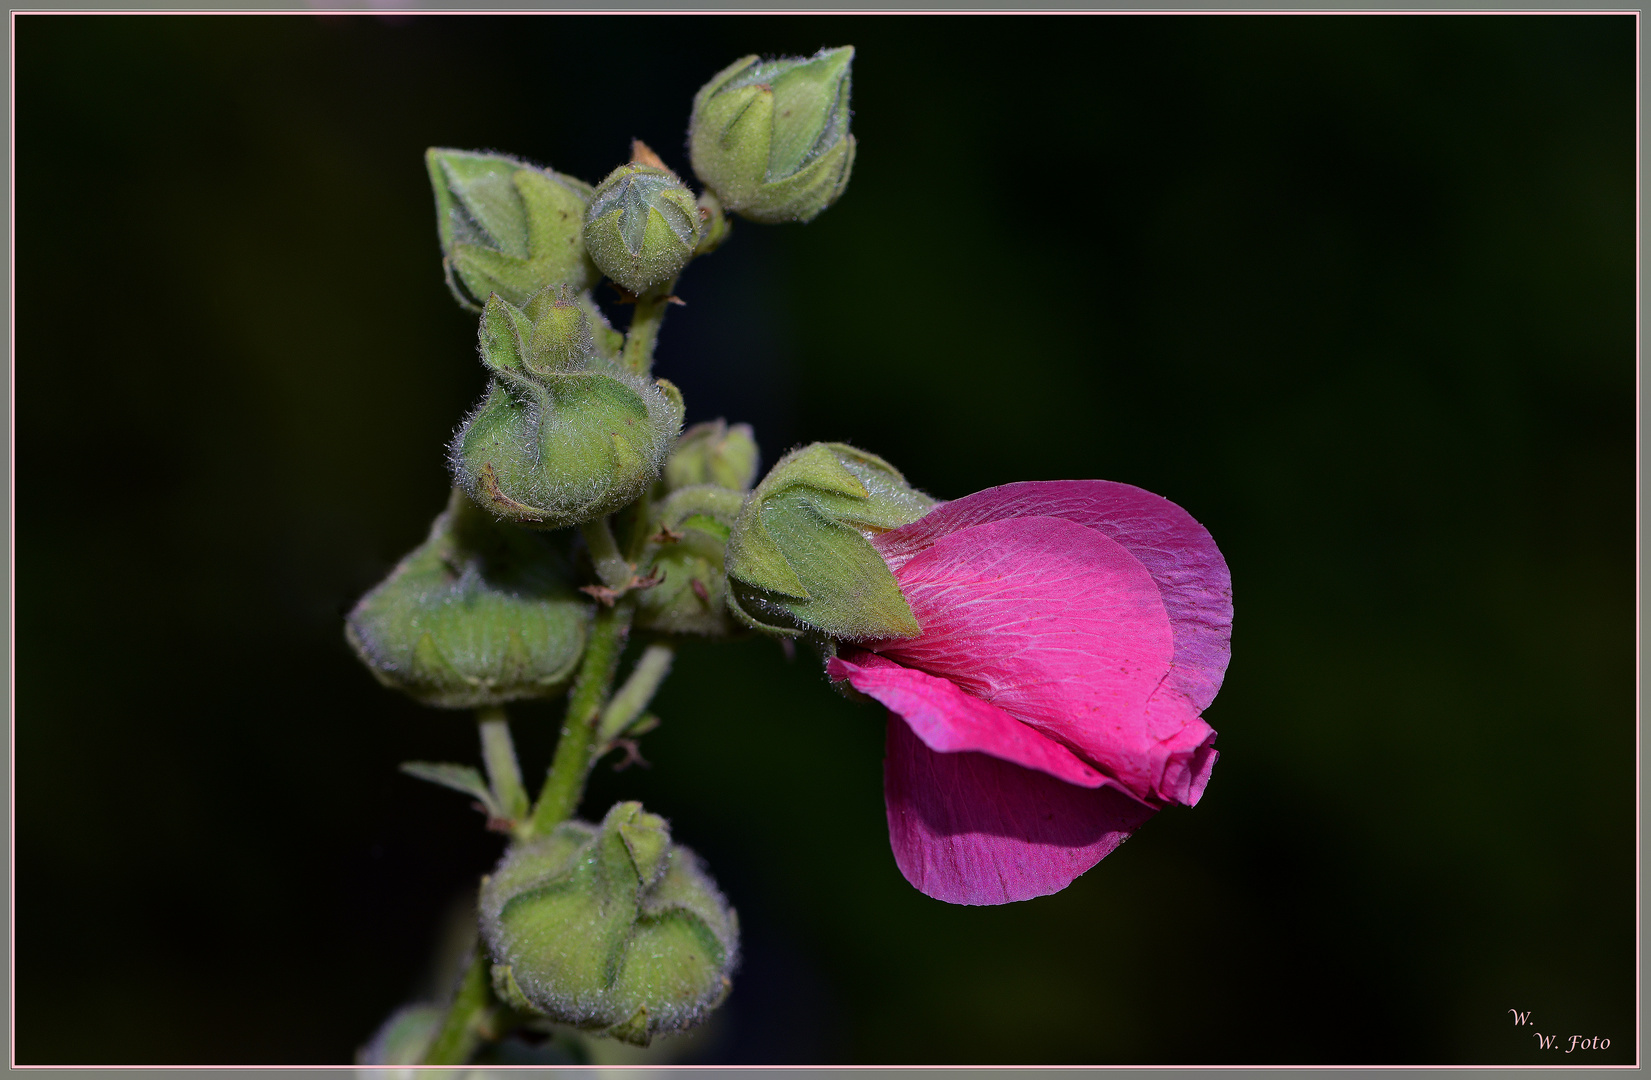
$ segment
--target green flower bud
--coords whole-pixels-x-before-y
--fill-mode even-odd
[[[701,240],[701,213],[693,195],[672,172],[633,161],[617,168],[598,186],[585,214],[583,240],[600,270],[630,292],[640,294],[653,285],[673,279],[687,263]]]
[[[481,320],[480,352],[494,378],[482,403],[464,420],[448,454],[456,481],[474,500],[500,517],[534,527],[559,528],[600,517],[636,499],[653,484],[682,424],[683,404],[675,385],[626,372],[591,350],[592,338],[583,306],[566,291],[545,290],[522,310],[496,296],[488,301]]]
[[[584,182],[501,155],[433,148],[426,153],[427,167],[436,199],[439,231],[448,285],[461,304],[478,312],[491,293],[519,305],[549,285],[568,284],[576,291],[590,288],[601,279],[582,242],[582,225],[592,189]]]
[[[664,481],[671,490],[697,485],[712,484],[740,491],[749,490],[756,478],[759,452],[750,424],[737,424],[730,427],[724,419],[694,425],[682,433],[664,468]]]
[[[847,185],[855,153],[855,140],[849,132],[850,69],[855,49],[849,46],[821,51],[812,57],[761,61],[755,56],[744,57],[713,77],[696,95],[689,134],[691,164],[700,181],[715,192],[723,207],[760,223],[807,222],[838,199]]]
[[[671,842],[667,822],[631,801],[612,806],[599,828],[579,821],[564,822],[547,834],[513,845],[480,889],[480,929],[495,962],[493,981],[501,999],[518,1006],[527,1005],[556,1021],[640,1045],[699,1023],[726,997],[737,953],[738,919],[690,849]]]
[[[564,687],[583,651],[592,618],[591,604],[575,590],[566,538],[531,533],[495,522],[456,489],[425,543],[404,558],[387,579],[365,595],[346,619],[346,638],[380,682],[430,706],[472,708],[549,695]]]
[[[657,545],[651,571],[658,583],[638,594],[635,619],[637,628],[661,633],[726,636],[740,629],[731,616],[727,600],[727,581],[723,569],[726,543],[743,503],[743,495],[732,487],[704,484],[677,489],[656,506],[651,543]]]
[[[746,500],[727,543],[725,566],[730,582],[730,605],[736,617],[759,630],[791,636],[814,632],[838,639],[861,640],[916,636],[921,630],[891,571],[869,541],[869,536],[918,520],[934,505],[934,500],[910,487],[900,473],[882,459],[842,443],[816,443],[789,453],[780,460]]]

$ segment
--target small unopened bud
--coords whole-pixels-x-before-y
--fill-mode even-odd
[[[564,822],[547,834],[512,846],[481,889],[480,928],[494,961],[493,982],[504,1001],[528,1004],[552,1020],[640,1045],[699,1023],[726,997],[737,956],[738,918],[689,848],[671,842],[668,824],[633,801],[614,805],[599,827],[576,821]]]
[[[665,465],[664,480],[670,490],[709,483],[740,491],[749,490],[756,477],[759,452],[750,424],[728,425],[724,419],[695,424],[683,432]]]
[[[496,522],[455,489],[446,510],[436,519],[428,539],[400,562],[387,579],[364,596],[346,619],[346,638],[379,682],[430,706],[470,708],[550,695],[564,687],[583,651],[593,613],[590,604],[576,591],[566,539],[527,532]]]
[[[540,293],[525,306],[524,313],[533,325],[523,343],[523,360],[533,372],[540,374],[584,368],[595,354],[595,343],[588,315],[565,286]]]
[[[819,51],[814,57],[761,61],[756,55],[742,58],[712,78],[696,95],[689,133],[690,160],[697,177],[716,194],[724,208],[761,223],[806,222],[832,204],[846,188],[855,155],[855,140],[849,132],[849,103],[853,46]]]
[[[691,258],[700,241],[701,213],[693,195],[672,172],[634,161],[616,169],[597,187],[585,215],[583,239],[600,271],[628,290],[639,295],[653,285],[673,279]]]
[[[790,636],[810,632],[850,640],[916,636],[921,630],[891,571],[869,541],[869,536],[918,520],[934,505],[934,500],[910,487],[899,472],[880,458],[841,443],[816,443],[789,453],[780,460],[746,500],[728,542],[725,565],[730,582],[730,606],[739,619],[760,630]]]
[[[591,288],[599,279],[598,271],[586,253],[582,238],[583,217],[593,189],[582,181],[502,155],[433,148],[425,156],[436,199],[439,232],[449,286],[462,305],[478,311],[493,292],[518,306],[549,285],[566,284],[576,291]]]
[[[480,352],[494,378],[483,401],[464,421],[449,450],[455,481],[476,501],[499,517],[533,527],[562,529],[610,513],[642,495],[656,479],[680,428],[683,411],[681,395],[671,383],[625,372],[591,352],[589,339],[581,325],[581,308],[564,297],[539,295],[525,311],[495,296],[488,301],[481,320]]]
[[[728,607],[724,563],[726,542],[744,501],[742,491],[713,483],[678,488],[655,506],[651,529],[656,551],[651,570],[658,582],[637,596],[636,627],[662,633],[726,636],[740,629]]]

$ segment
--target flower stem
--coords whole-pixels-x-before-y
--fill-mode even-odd
[[[597,742],[600,747],[621,734],[641,715],[668,674],[673,660],[674,648],[664,644],[651,644],[644,651],[624,683],[602,712],[597,732]]]
[[[649,290],[647,294],[637,298],[632,318],[626,333],[622,354],[622,362],[626,369],[638,374],[647,374],[651,369],[656,342],[674,282]]]
[[[622,593],[629,587],[634,569],[624,558],[620,551],[608,518],[602,517],[581,524],[579,527],[589,549],[597,574],[603,585],[617,593]]]
[[[422,1060],[422,1065],[462,1065],[467,1063],[482,1039],[482,1029],[491,1010],[490,985],[490,962],[483,945],[479,942],[475,953],[444,1019],[441,1027]]]
[[[561,734],[550,769],[529,824],[529,833],[544,833],[573,814],[577,808],[592,761],[592,749],[596,725],[604,705],[628,634],[633,611],[631,603],[621,602],[614,607],[599,610],[569,702]]]
[[[502,707],[493,706],[477,710],[477,715],[483,759],[494,796],[509,818],[520,821],[528,812],[529,802],[523,783],[505,711]]]

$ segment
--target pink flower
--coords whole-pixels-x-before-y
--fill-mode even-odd
[[[921,519],[873,538],[917,618],[922,635],[844,647],[827,672],[889,708],[884,790],[891,843],[901,873],[922,893],[957,904],[999,904],[1057,892],[1106,856],[1162,806],[1198,802],[1216,759],[1215,732],[1199,715],[1215,697],[1228,662],[1232,608],[1229,570],[1208,532],[1177,505],[1133,486],[1103,480],[1005,484],[938,506]]]

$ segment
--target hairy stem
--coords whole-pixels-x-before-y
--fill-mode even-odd
[[[560,737],[547,778],[531,818],[529,833],[543,833],[574,814],[582,795],[591,763],[596,724],[604,706],[631,623],[632,605],[623,601],[613,607],[598,609],[595,622],[570,698]]]
[[[626,369],[638,374],[647,374],[651,369],[656,342],[674,282],[649,290],[647,294],[637,298],[631,322],[627,330],[622,353],[622,362]]]
[[[598,745],[604,745],[610,740],[621,734],[641,715],[668,674],[673,660],[674,648],[664,644],[652,644],[647,647],[636,663],[626,681],[614,695],[601,716],[597,734]]]
[[[603,517],[581,524],[579,527],[589,549],[596,571],[603,585],[617,593],[622,593],[629,587],[633,573],[633,567],[624,558],[619,549],[608,518]]]
[[[529,802],[522,778],[505,711],[502,707],[494,706],[478,709],[477,715],[483,759],[492,791],[507,816],[519,822],[528,812]]]
[[[475,953],[444,1019],[443,1024],[422,1060],[422,1065],[462,1065],[467,1063],[482,1039],[482,1031],[491,1010],[490,983],[490,960],[483,945],[479,942]]]

